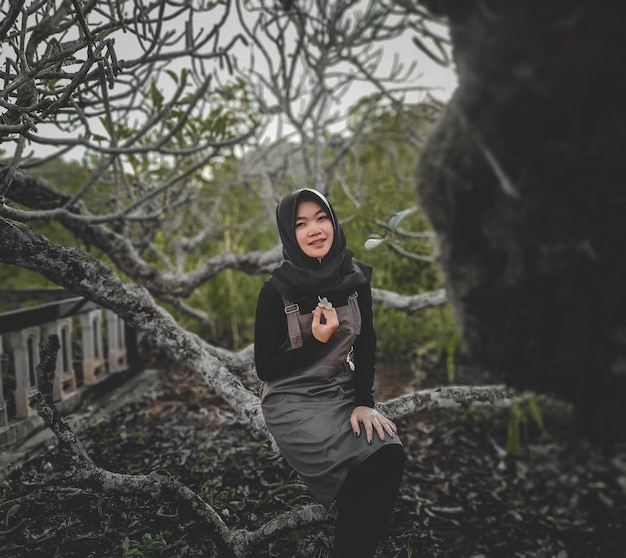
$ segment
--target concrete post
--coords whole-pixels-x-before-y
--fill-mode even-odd
[[[55,400],[60,400],[66,395],[76,390],[76,378],[72,363],[71,346],[71,342],[72,322],[70,318],[64,318],[45,325],[45,336],[57,335],[60,343],[60,348],[57,355],[55,375],[53,383],[53,395]]]
[[[122,319],[110,310],[105,310],[105,317],[107,326],[108,354],[109,373],[121,371],[127,369],[127,355],[124,330],[125,325]]]
[[[104,361],[102,343],[102,312],[100,308],[80,315],[82,341],[83,371],[83,380],[85,384],[93,383],[103,377],[105,373]]]
[[[40,337],[39,328],[33,327],[11,333],[11,344],[13,349],[16,381],[15,401],[16,407],[16,415],[19,417],[26,417],[35,411],[32,407],[32,402],[36,393],[36,367],[39,361],[39,351]]]

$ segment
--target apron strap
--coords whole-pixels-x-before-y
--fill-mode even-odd
[[[284,310],[287,317],[287,321],[289,336],[291,344],[294,349],[302,347],[303,344],[301,331],[298,319],[299,306],[292,303],[283,297],[283,302],[285,307]]]
[[[357,299],[359,294],[356,291],[348,297],[348,303],[352,309],[354,320],[354,324],[355,332],[358,336],[361,331],[361,325],[362,323],[360,309],[358,305]]]

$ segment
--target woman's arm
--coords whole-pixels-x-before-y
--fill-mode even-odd
[[[362,321],[361,333],[355,342],[354,347],[355,375],[355,407],[350,418],[350,422],[355,435],[360,436],[362,424],[364,427],[366,442],[372,444],[375,432],[383,441],[386,435],[394,437],[396,433],[396,425],[380,413],[374,408],[373,387],[375,368],[376,338],[373,323],[373,317],[371,288],[369,284],[358,292],[358,298]]]
[[[255,318],[255,331],[254,354],[256,368],[259,378],[264,381],[270,380],[289,375],[310,361],[325,345],[311,336],[305,339],[301,348],[286,350],[290,345],[284,304],[281,295],[269,284],[265,283],[260,292],[258,299]]]
[[[369,283],[358,290],[358,302],[361,314],[361,332],[354,343],[355,385],[355,406],[361,406],[374,407],[373,388],[375,369],[376,337],[373,322],[373,317],[371,287]]]

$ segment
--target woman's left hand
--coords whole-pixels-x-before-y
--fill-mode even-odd
[[[366,439],[369,444],[373,443],[374,429],[381,440],[385,440],[385,433],[394,438],[397,430],[396,425],[390,420],[385,417],[375,409],[367,406],[357,406],[353,411],[350,418],[350,422],[355,435],[359,436],[361,431],[360,426],[361,422],[365,427]]]

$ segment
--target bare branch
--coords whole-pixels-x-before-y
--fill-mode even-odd
[[[459,409],[474,406],[486,407],[490,409],[506,408],[532,397],[533,393],[521,393],[502,385],[492,385],[488,386],[452,386],[423,390],[401,396],[383,403],[376,404],[378,408],[387,416],[394,419],[398,419],[412,415],[418,412],[437,409]]]
[[[434,241],[436,237],[435,233],[431,231],[425,232],[418,232],[408,231],[401,228],[397,228],[393,230],[394,234],[401,238],[416,240],[423,240]],[[392,230],[388,223],[386,223],[380,220],[375,220],[375,224],[379,227],[383,229],[388,232],[392,232]]]
[[[55,407],[53,393],[53,381],[56,365],[56,358],[60,345],[58,336],[52,335],[42,344],[41,359],[37,366],[37,410],[46,425],[53,431],[60,443],[61,450],[68,456],[78,461],[85,466],[94,466],[85,449],[71,428]]]
[[[386,307],[393,308],[410,314],[425,308],[435,306],[442,305],[448,302],[445,290],[441,289],[432,292],[416,295],[405,296],[394,292],[378,289],[372,289],[372,296],[374,304],[380,304]]]

